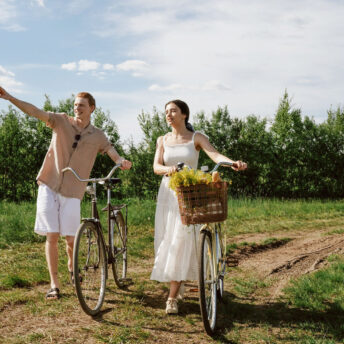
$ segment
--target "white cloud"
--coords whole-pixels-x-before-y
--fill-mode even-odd
[[[95,61],[84,60],[80,60],[78,63],[78,70],[80,71],[84,71],[97,70],[99,67],[100,65],[101,64]]]
[[[13,0],[6,0],[8,1],[1,0],[0,3],[0,29],[3,29],[7,31],[17,32],[26,30],[18,21],[18,11],[16,7],[16,2]]]
[[[132,75],[135,76],[141,76],[146,72],[149,70],[149,65],[145,62],[141,60],[128,60],[124,62],[116,65],[116,66],[118,70],[128,71],[132,72]]]
[[[152,84],[148,89],[151,91],[165,91],[180,90],[186,88],[179,84],[173,84],[165,86],[161,86],[157,84]]]
[[[79,14],[84,11],[87,10],[93,5],[94,1],[92,0],[68,0],[67,2],[63,2],[63,6],[66,11],[70,13],[75,14],[75,13]]]
[[[18,81],[15,79],[15,75],[14,73],[10,71],[5,69],[4,67],[0,65],[0,85],[10,92],[14,91],[15,92],[20,93],[22,92],[21,87],[23,83]]]
[[[178,83],[169,84],[169,85],[162,86],[158,84],[152,84],[148,89],[151,91],[163,91],[161,92],[180,90],[191,91],[195,92],[196,91],[226,91],[230,90],[230,88],[218,80],[211,80],[206,82],[201,86],[194,85],[190,85],[186,86]]]
[[[69,62],[71,63],[62,64],[61,67],[62,69],[66,70],[73,71],[77,69],[77,63],[75,62]]]
[[[31,2],[34,4],[35,4],[40,7],[45,7],[44,0],[35,0]]]
[[[14,73],[7,70],[5,68],[0,65],[0,75],[6,76],[9,77],[13,77],[15,76]]]
[[[61,65],[61,68],[65,70],[72,71],[85,72],[98,70],[97,69],[102,65],[98,62],[94,61],[90,61],[85,59],[86,60],[80,60],[77,62],[71,62],[64,64]]]
[[[112,64],[111,64],[105,63],[107,64],[103,64],[103,69],[105,70],[112,71],[110,70],[115,70],[115,66]]]
[[[206,91],[225,91],[230,90],[230,88],[222,83],[218,80],[210,80],[212,81],[208,81],[203,85],[202,89]]]
[[[243,2],[232,0],[202,0],[195,2],[184,0],[176,0],[172,2],[167,0],[120,0],[107,9],[97,33],[108,39],[114,36],[116,40],[129,38],[133,42],[131,50],[125,53],[134,60],[145,61],[149,66],[149,74],[145,75],[150,83],[149,94],[178,94],[183,99],[188,99],[195,109],[213,109],[228,104],[236,116],[245,116],[253,113],[264,116],[269,116],[273,114],[285,89],[294,94],[300,94],[299,104],[304,106],[305,114],[310,115],[314,112],[323,112],[326,117],[326,109],[335,97],[342,100],[344,68],[342,62],[344,55],[344,36],[340,34],[344,29],[344,3],[336,1],[316,0],[291,1],[287,2],[268,0],[264,2],[250,0]]]
[[[146,62],[139,60],[127,60],[122,63],[115,65],[108,63],[102,64],[96,61],[91,61],[86,59],[84,60],[80,60],[77,62],[72,62],[66,63],[61,65],[61,68],[65,70],[81,72],[94,71],[98,70],[101,67],[105,71],[112,71],[116,70],[122,71],[131,72],[133,76],[141,76],[149,70],[149,66]],[[100,72],[93,75],[105,75],[105,72]]]

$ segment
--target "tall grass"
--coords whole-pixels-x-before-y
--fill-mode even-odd
[[[23,242],[38,242],[43,240],[43,238],[39,236],[34,234],[33,230],[34,226],[35,218],[36,205],[32,202],[23,202],[19,204],[2,201],[0,204],[0,248],[3,248],[12,243]]]
[[[279,231],[300,230],[298,229],[306,230],[320,228],[331,228],[342,225],[344,227],[343,223],[344,215],[344,200],[331,201],[323,200],[290,200],[268,199],[256,199],[244,198],[242,199],[229,199],[228,204],[228,217],[225,223],[225,227],[228,233],[232,235],[248,233],[263,233]]]
[[[24,202],[18,203],[1,201],[0,204],[0,249],[14,243],[35,242],[41,242],[45,240],[45,238],[35,234],[33,230],[35,222],[36,205],[35,202]],[[146,227],[153,227],[155,208],[155,202],[152,200],[127,199],[126,202],[129,206],[128,217],[128,222],[129,226]],[[90,217],[91,208],[89,201],[85,200],[81,203],[81,217]],[[99,201],[98,208],[103,224],[106,225],[106,213],[99,211],[106,205],[106,201]]]
[[[344,201],[302,200],[252,199],[228,199],[228,218],[225,223],[227,234],[232,235],[248,233],[299,230],[306,230],[320,228],[329,228],[337,231],[344,228]],[[25,242],[42,242],[44,238],[33,233],[36,207],[34,202],[11,203],[2,201],[0,205],[0,248],[12,243]],[[151,200],[128,199],[124,201],[129,205],[128,218],[129,227],[138,227],[144,231],[154,227],[155,209],[155,201]],[[90,203],[87,199],[82,204],[82,217],[90,217]],[[100,201],[98,205],[99,210],[105,206],[106,201]],[[105,222],[106,214],[101,212],[101,220]]]

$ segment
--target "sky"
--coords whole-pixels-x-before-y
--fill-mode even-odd
[[[130,138],[139,143],[142,135],[137,118],[141,112],[152,113],[154,108],[163,112],[166,101],[178,98],[187,102],[193,115],[203,110],[208,116],[219,107],[227,106],[232,117],[244,118],[252,114],[264,118],[272,118],[286,89],[295,108],[301,108],[302,114],[313,118],[317,122],[323,122],[327,117],[327,110],[344,105],[344,0],[244,0],[101,0],[0,0],[0,85],[16,97],[42,107],[45,99],[44,95],[48,95],[54,104],[81,91],[87,91],[94,95],[98,106],[108,112],[117,125],[123,142]],[[9,103],[0,99],[0,110],[7,110]]]

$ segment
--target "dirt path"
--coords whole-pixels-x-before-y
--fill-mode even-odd
[[[93,319],[85,315],[80,309],[75,299],[74,290],[70,287],[65,292],[64,297],[57,315],[45,305],[44,295],[47,286],[38,286],[28,292],[29,304],[25,303],[9,304],[0,314],[0,338],[5,339],[4,343],[118,343],[122,341],[107,341],[108,338],[116,338],[116,332],[120,327],[122,336],[125,330],[137,332],[134,337],[139,335],[136,327],[139,322],[141,330],[149,334],[151,338],[141,342],[156,343],[208,343],[211,339],[205,335],[201,323],[197,301],[198,294],[192,290],[197,286],[192,284],[187,284],[185,299],[180,308],[180,316],[174,317],[165,317],[164,308],[168,288],[156,284],[140,293],[136,290],[121,291],[113,287],[106,297],[105,310],[99,318]],[[230,255],[228,261],[230,265],[239,267],[241,271],[253,271],[262,279],[273,279],[266,296],[259,298],[259,303],[270,304],[274,302],[290,279],[315,271],[326,264],[326,257],[333,253],[344,253],[344,235],[326,235],[326,230],[303,233],[298,232],[290,233],[273,233],[275,239],[287,237],[291,239],[288,243],[283,242],[262,246],[247,246]],[[132,270],[143,283],[148,280],[152,263],[152,259],[144,260]],[[140,308],[133,308],[133,314],[124,315],[116,317],[116,305],[123,304],[125,299],[128,307],[132,307],[129,300],[133,298],[133,291],[140,304]],[[260,242],[268,237],[265,233],[256,235],[237,236],[234,242]],[[133,317],[138,317],[137,311],[144,313],[154,314],[155,322],[147,324],[143,315],[142,321],[135,321],[135,327],[128,318]],[[231,269],[225,284],[228,291],[228,280],[236,276],[235,269]],[[231,330],[229,325],[224,332]],[[138,342],[130,340],[122,342]],[[225,319],[226,310],[222,316]]]
[[[317,231],[304,233],[296,232],[287,234],[291,240],[285,244],[281,245],[277,242],[270,245],[254,247],[245,247],[237,252],[230,255],[229,260],[230,264],[238,266],[243,270],[247,269],[254,270],[261,279],[265,279],[273,277],[274,281],[273,285],[269,289],[269,295],[265,302],[273,302],[277,297],[281,295],[283,289],[291,278],[296,278],[302,275],[310,273],[321,268],[327,263],[326,258],[330,255],[336,253],[344,253],[344,235],[326,235],[327,230]],[[236,238],[237,241],[255,242],[266,238],[267,236],[261,235],[241,236]],[[285,238],[285,233],[279,234],[274,233],[274,238]]]

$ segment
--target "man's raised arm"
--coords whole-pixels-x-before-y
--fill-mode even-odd
[[[49,119],[49,114],[46,112],[29,103],[20,100],[14,97],[8,93],[5,89],[0,86],[0,98],[10,101],[10,102],[22,111],[30,116],[32,116],[41,120],[47,123]]]

